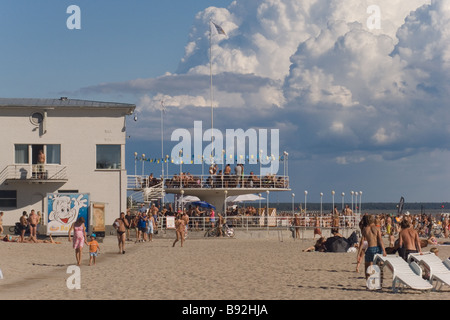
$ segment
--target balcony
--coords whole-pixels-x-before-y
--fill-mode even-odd
[[[166,176],[164,180],[164,187],[169,190],[182,189],[203,189],[207,190],[220,189],[240,189],[259,190],[276,189],[281,191],[285,190],[289,190],[289,177],[285,176],[273,175],[259,176],[251,174],[238,177],[234,175],[193,175],[195,176],[185,175],[180,179],[179,175],[170,176]],[[129,190],[133,190],[135,191],[147,188],[151,188],[157,184],[161,183],[161,179],[154,178],[151,182],[146,176],[130,176],[129,174],[127,186]]]
[[[67,167],[59,165],[52,164],[38,165],[34,164],[30,165],[24,164],[19,165],[9,165],[3,169],[0,173],[0,184],[7,182],[16,182],[39,183],[63,183],[68,181],[67,174]]]

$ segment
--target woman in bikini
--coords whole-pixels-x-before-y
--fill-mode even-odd
[[[126,233],[126,229],[130,227],[128,220],[125,217],[125,213],[121,211],[120,217],[115,220],[113,225],[117,231],[118,244],[119,248],[119,254],[125,254],[125,249]]]
[[[175,247],[175,244],[179,241],[181,241],[181,246],[182,248],[185,240],[185,220],[183,219],[181,214],[179,214],[175,223],[176,231],[176,238],[173,244],[173,247]]]

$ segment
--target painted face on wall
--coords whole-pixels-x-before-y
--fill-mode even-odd
[[[53,209],[49,216],[49,220],[54,220],[59,222],[64,225],[69,225],[73,223],[76,219],[78,215],[78,210],[75,208],[71,208],[71,198],[67,196],[56,197],[53,201],[53,205],[52,209]]]

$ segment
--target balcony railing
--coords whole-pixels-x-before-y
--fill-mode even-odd
[[[227,189],[238,188],[263,189],[289,189],[289,176],[271,175],[262,176],[254,175],[243,175],[239,176],[233,175],[185,175],[180,179],[179,175],[165,177],[164,182],[164,186],[169,189],[184,188],[209,189],[214,188],[223,188]],[[128,189],[142,189],[155,186],[160,183],[162,179],[151,178],[150,180],[148,176],[132,176],[128,176]]]
[[[4,183],[4,182],[9,180],[16,181],[28,181],[26,182],[35,181],[45,182],[58,181],[67,181],[67,167],[65,166],[51,164],[47,164],[41,165],[34,164],[30,165],[10,165],[4,168],[0,173],[0,184]]]

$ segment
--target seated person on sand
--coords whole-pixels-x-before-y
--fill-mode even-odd
[[[335,227],[331,229],[331,232],[333,236],[340,237],[344,237],[339,233],[339,229],[336,227]]]
[[[22,243],[46,243],[57,244],[61,244],[61,242],[55,242],[50,234],[50,240],[35,240],[37,241],[31,240],[23,240]],[[5,242],[20,242],[20,238],[19,236],[15,237],[11,236],[12,235],[7,235],[1,239]]]
[[[5,235],[2,239],[2,241],[7,242],[19,242],[20,238],[21,237],[14,237],[10,235]]]
[[[316,251],[321,252],[326,252],[325,241],[326,243],[327,238],[323,237],[320,237],[316,242],[314,246],[309,247],[306,249],[302,250],[302,252],[312,252]]]
[[[437,245],[438,243],[437,239],[432,233],[428,239],[427,238],[427,243],[431,245]]]

